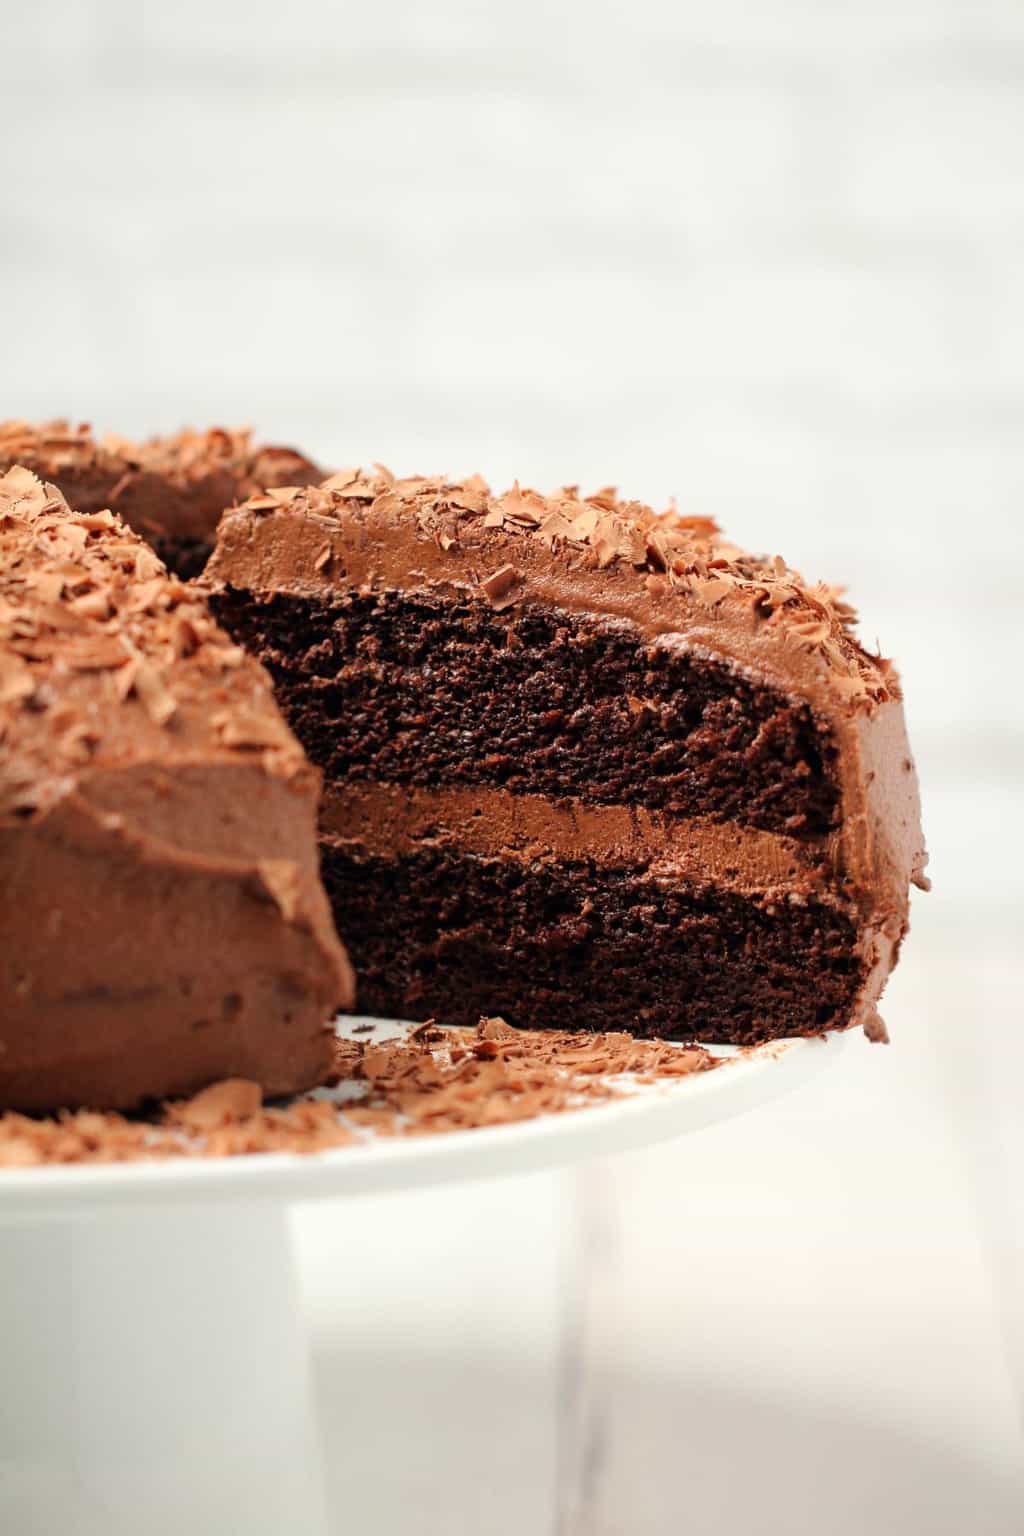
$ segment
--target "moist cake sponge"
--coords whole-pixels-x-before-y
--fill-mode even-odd
[[[355,963],[362,1011],[458,1024],[497,1012],[516,1025],[628,1029],[644,1035],[746,1042],[861,1023],[876,1037],[885,1032],[875,1008],[907,927],[909,883],[926,884],[916,781],[895,668],[862,648],[839,591],[725,542],[714,524],[571,488],[549,498],[516,486],[498,497],[480,480],[403,479],[348,469],[316,488],[272,490],[225,514],[207,575],[215,611],[228,630],[267,665],[287,719],[327,781],[320,823],[323,876]]]

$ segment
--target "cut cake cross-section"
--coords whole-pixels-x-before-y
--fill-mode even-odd
[[[907,927],[909,882],[925,883],[917,788],[895,668],[862,649],[837,589],[808,583],[780,559],[756,557],[724,542],[713,523],[570,488],[551,499],[517,487],[496,497],[480,479],[454,482],[345,470],[316,488],[271,491],[226,514],[207,574],[215,612],[228,630],[268,666],[286,717],[327,780],[320,825],[324,879],[356,967],[362,1011],[462,1025],[495,1013],[520,1026],[630,1030],[639,1034],[743,1043],[860,1024],[881,1036],[876,1004]]]

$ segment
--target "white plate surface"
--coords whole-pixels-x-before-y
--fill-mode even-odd
[[[820,1039],[793,1039],[747,1050],[713,1046],[708,1049],[727,1060],[714,1071],[632,1087],[628,1096],[602,1104],[501,1126],[401,1138],[373,1138],[313,1155],[271,1153],[229,1158],[0,1170],[0,1218],[88,1212],[91,1208],[166,1200],[251,1199],[297,1200],[392,1191],[440,1183],[535,1171],[634,1148],[687,1133],[752,1108],[803,1082],[839,1054],[845,1036],[833,1035]],[[339,1035],[377,1042],[402,1036],[415,1025],[350,1017],[339,1021]],[[354,1033],[358,1026],[373,1022],[373,1034]]]

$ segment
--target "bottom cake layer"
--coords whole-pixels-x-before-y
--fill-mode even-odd
[[[321,845],[322,875],[358,977],[358,1011],[373,1015],[467,1026],[496,1013],[517,1026],[628,1031],[647,1036],[740,1043],[818,1033],[847,1023],[862,979],[855,922],[843,912],[822,903],[761,903],[739,894],[646,876],[642,869],[547,860],[525,863],[432,846],[394,860],[368,854],[356,844],[326,839]]]

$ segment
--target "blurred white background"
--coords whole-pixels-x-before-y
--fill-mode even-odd
[[[604,1384],[603,1433],[572,1528],[594,1534],[696,1532],[1020,1531],[1020,1425],[1013,1387],[1024,1217],[1012,1213],[1021,1118],[1020,802],[1024,733],[1017,665],[1024,492],[1024,8],[1019,0],[636,0],[632,3],[270,0],[1,0],[2,124],[0,144],[0,416],[73,416],[126,434],[242,422],[336,464],[381,459],[401,471],[482,471],[494,482],[617,484],[629,494],[716,516],[739,542],[782,552],[810,576],[847,581],[871,641],[900,661],[923,786],[935,892],[915,899],[914,932],[884,1008],[895,1040],[889,1051],[853,1044],[832,1076],[752,1118],[590,1176],[585,1188],[619,1209],[618,1263],[599,1297],[592,1367]],[[539,1530],[521,1436],[531,1421],[528,1361],[545,1353],[530,1284],[531,1223],[562,1197],[532,1181],[343,1214],[328,1205],[300,1218],[304,1273],[318,1346],[329,1460],[344,1488],[335,1424],[352,1321],[373,1251],[418,1277],[418,1304],[384,1287],[387,1338],[431,1356],[438,1418],[468,1434],[466,1370],[493,1356],[499,1404],[488,1419],[514,1467],[475,1515],[475,1531]],[[427,1479],[388,1518],[387,1531],[462,1531]],[[467,1298],[481,1290],[501,1300],[501,1328],[467,1327]]]

